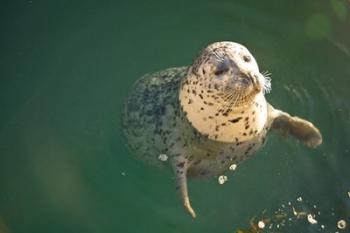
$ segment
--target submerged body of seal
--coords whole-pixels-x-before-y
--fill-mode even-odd
[[[318,129],[309,122],[276,109],[266,102],[264,93],[270,91],[270,80],[260,73],[255,59],[245,47],[239,44],[231,42],[217,42],[204,49],[190,67],[170,68],[141,78],[135,85],[126,103],[123,115],[123,129],[131,148],[141,159],[154,163],[161,163],[157,156],[164,153],[168,156],[176,177],[176,184],[185,207],[194,218],[195,213],[190,204],[187,188],[187,177],[205,177],[217,175],[227,170],[233,164],[237,165],[255,153],[266,142],[266,134],[272,129],[292,135],[309,147],[315,147],[322,143],[322,137]]]

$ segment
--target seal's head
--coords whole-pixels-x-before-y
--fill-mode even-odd
[[[255,95],[261,92],[265,93],[270,91],[270,79],[260,73],[256,60],[248,50],[248,49],[241,45],[233,42],[217,42],[204,49],[194,62],[188,74],[190,76],[194,76],[193,78],[198,80],[204,89],[215,91],[225,101],[232,102],[234,106],[238,107],[249,103]]]
[[[193,125],[201,132],[205,134],[212,135],[212,128],[217,126],[211,126],[210,122],[218,122],[222,118],[228,117],[234,113],[240,112],[252,107],[252,102],[258,102],[265,101],[264,94],[271,90],[270,79],[261,74],[256,61],[252,54],[243,46],[237,43],[231,42],[218,42],[212,44],[205,48],[195,60],[192,65],[188,70],[187,76],[184,80],[180,93],[180,98],[181,104],[185,112],[189,114],[188,118]],[[266,119],[264,119],[262,125],[265,123]],[[220,138],[220,135],[215,137]]]

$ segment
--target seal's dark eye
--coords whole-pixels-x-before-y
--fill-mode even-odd
[[[217,69],[214,74],[217,76],[219,76],[227,72],[229,70],[227,69]]]
[[[217,66],[217,68],[215,72],[213,73],[217,76],[219,76],[229,71],[229,65],[227,61],[225,61],[223,62]]]
[[[251,57],[247,55],[245,55],[244,57],[243,55],[243,60],[246,62],[250,62],[251,61]]]

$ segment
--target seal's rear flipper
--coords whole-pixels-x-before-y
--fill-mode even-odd
[[[293,117],[286,113],[282,111],[274,109],[270,104],[269,106],[269,112],[273,111],[274,118],[272,123],[271,128],[277,130],[285,135],[291,135],[297,138],[301,142],[307,146],[313,148],[319,146],[322,142],[322,136],[319,130],[310,122],[306,120],[302,119],[298,117]]]
[[[186,159],[181,156],[180,156],[173,158],[173,169],[175,173],[176,181],[176,189],[179,190],[182,201],[185,208],[192,217],[195,218],[196,216],[195,212],[192,208],[190,202],[188,194],[187,183],[187,171],[189,167],[189,163]]]

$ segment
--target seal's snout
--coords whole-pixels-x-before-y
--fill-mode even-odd
[[[258,74],[256,74],[253,72],[239,72],[238,74],[234,74],[231,78],[231,84],[233,88],[235,87],[241,89],[243,88],[249,90],[247,89],[253,90],[257,93],[261,91],[262,91],[263,87]]]

